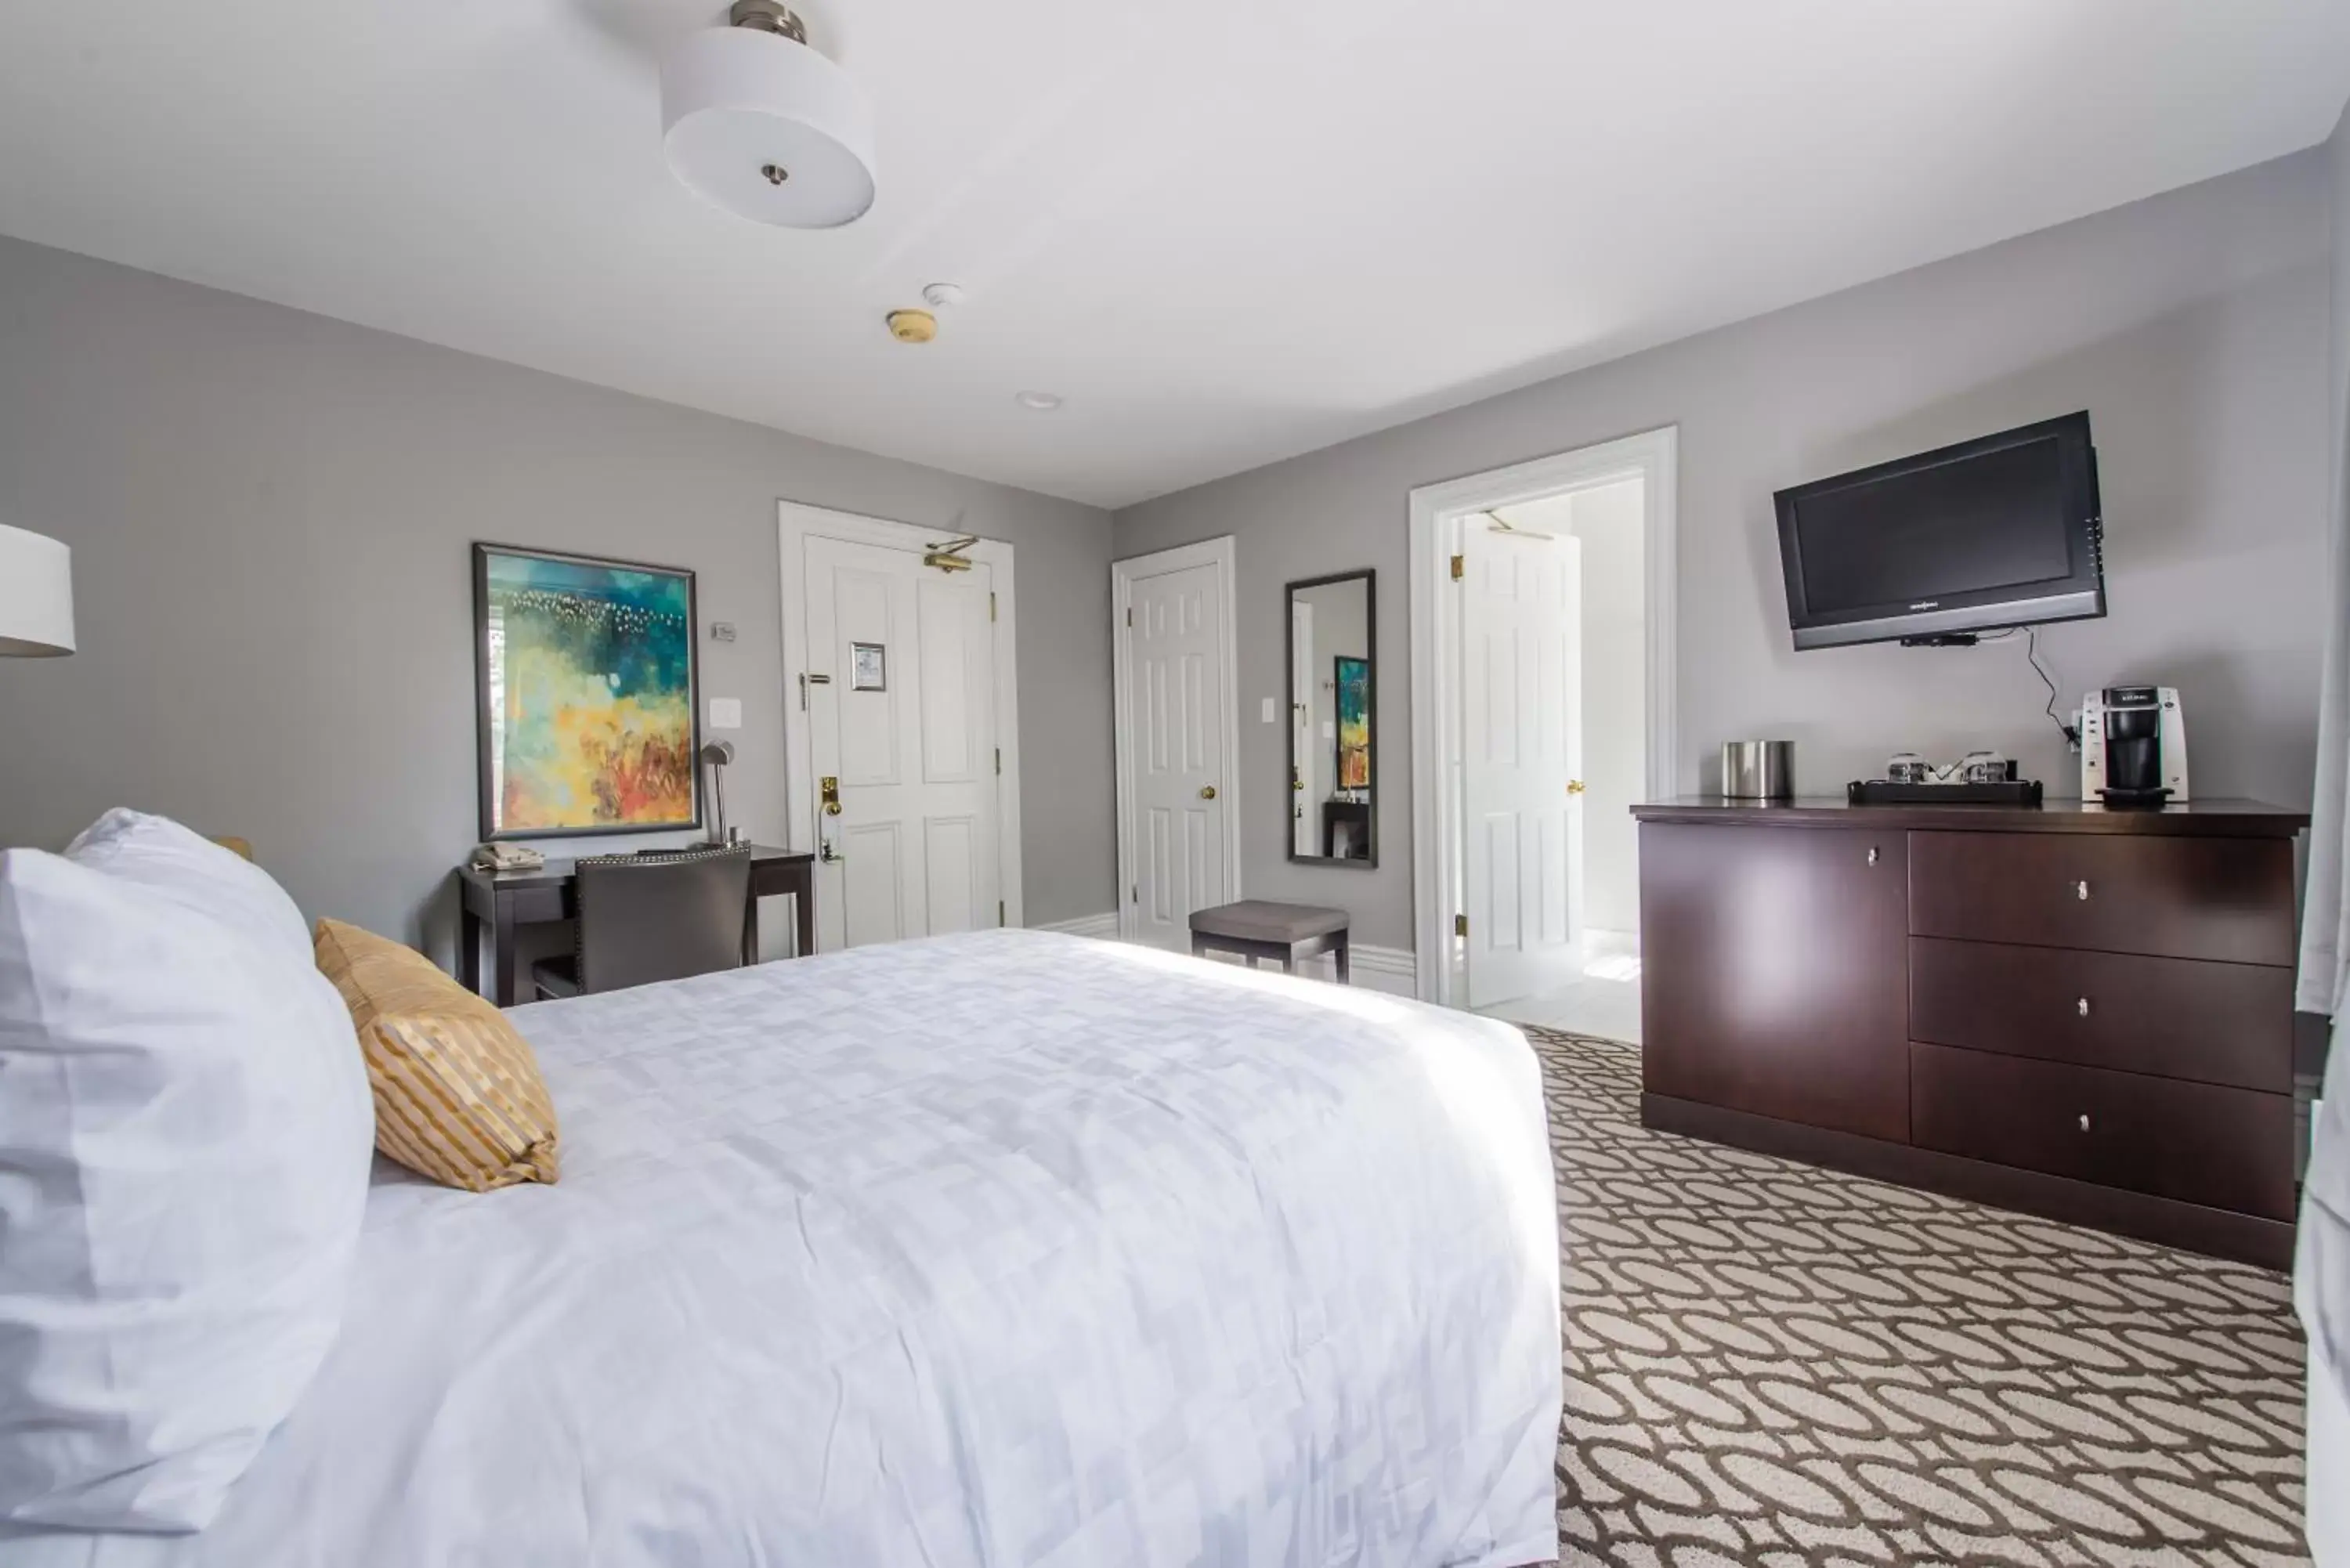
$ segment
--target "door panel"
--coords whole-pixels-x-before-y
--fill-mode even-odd
[[[1910,1110],[1908,1028],[1907,835],[1899,831],[1697,826],[1649,823],[1639,833],[1643,952],[1642,1008],[1644,1086],[1650,1093],[1899,1142],[1908,1140]]]
[[[1317,774],[1320,747],[1314,732],[1312,703],[1293,699],[1290,705],[1290,754],[1295,760],[1291,785],[1292,855],[1315,857],[1321,854],[1318,820],[1307,811],[1308,803],[1321,802],[1327,793]],[[1314,692],[1317,678],[1314,659],[1314,605],[1299,597],[1290,603],[1292,662],[1288,690],[1292,694]]]
[[[1470,1004],[1482,1007],[1566,982],[1581,969],[1581,803],[1569,785],[1579,776],[1582,751],[1580,545],[1574,538],[1501,532],[1471,524],[1464,535],[1462,627],[1469,642],[1463,660],[1463,789],[1470,836],[1463,873]]]
[[[867,822],[847,827],[838,837],[842,877],[837,899],[843,917],[846,946],[853,947],[899,940],[910,935],[904,904],[900,825],[894,821]]]
[[[1128,890],[1141,941],[1188,951],[1190,913],[1229,901],[1225,875],[1222,744],[1226,728],[1223,618],[1219,571],[1211,564],[1135,578],[1132,582],[1127,712],[1136,732],[1130,737],[1136,883]]]
[[[858,644],[878,645],[893,651],[899,648],[889,577],[876,572],[845,567],[832,574],[832,597],[837,638],[843,647],[834,694],[837,706],[839,749],[837,774],[845,786],[894,785],[899,783],[899,743],[900,730],[899,701],[904,686],[879,691],[855,691],[845,674],[853,666],[847,647]]]
[[[978,826],[972,816],[931,817],[924,825],[926,902],[931,912],[931,935],[975,929],[979,875],[977,860]]]
[[[830,679],[810,685],[811,771],[839,779],[840,815],[818,817],[819,867],[818,948],[827,950],[992,926],[999,921],[1000,874],[991,566],[949,575],[923,566],[912,551],[814,536],[806,541],[809,673]]]

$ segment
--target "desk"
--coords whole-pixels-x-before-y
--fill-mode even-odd
[[[502,1007],[516,1004],[516,930],[522,925],[573,919],[577,910],[574,859],[549,859],[541,869],[494,873],[468,866],[459,868],[461,922],[458,948],[458,977],[463,984]],[[750,908],[746,910],[744,962],[757,961],[757,900],[764,897],[791,895],[795,906],[795,957],[812,954],[816,949],[813,886],[814,856],[764,846],[752,848]],[[486,927],[494,948],[494,987],[484,990],[481,970],[482,940]]]

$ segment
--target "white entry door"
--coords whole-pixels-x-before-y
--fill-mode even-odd
[[[1464,805],[1463,896],[1470,1006],[1480,1008],[1575,980],[1582,966],[1581,654],[1579,544],[1576,539],[1500,531],[1472,518],[1464,524],[1462,599]]]
[[[1128,624],[1118,628],[1124,670],[1119,744],[1125,792],[1128,914],[1121,929],[1128,939],[1188,952],[1190,914],[1236,898],[1228,850],[1232,681],[1227,630],[1229,564],[1206,560],[1153,570],[1145,563],[1120,563],[1118,570],[1128,587]],[[1180,564],[1190,552],[1169,552]]]
[[[810,757],[818,789],[816,911],[820,951],[1002,924],[998,807],[999,773],[991,569],[985,561],[951,575],[923,565],[917,552],[813,535],[806,540],[806,613]],[[838,811],[824,804],[827,779]]]

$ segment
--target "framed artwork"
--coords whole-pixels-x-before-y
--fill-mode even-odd
[[[852,641],[852,690],[863,691],[883,691],[887,690],[885,645]]]
[[[695,578],[691,571],[477,543],[474,547],[481,827],[484,840],[701,827]]]
[[[1339,656],[1335,659],[1335,682],[1337,720],[1338,787],[1342,789],[1367,789],[1370,785],[1370,726],[1369,697],[1370,662],[1365,659]]]

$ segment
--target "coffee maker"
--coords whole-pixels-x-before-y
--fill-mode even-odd
[[[2118,685],[2085,695],[2080,715],[2083,799],[2116,807],[2157,807],[2189,800],[2188,763],[2183,714],[2176,688]]]

